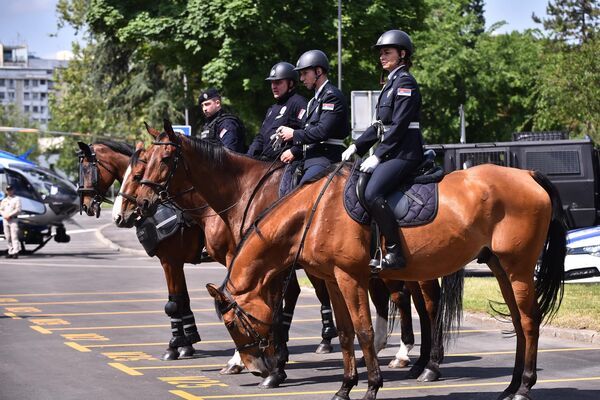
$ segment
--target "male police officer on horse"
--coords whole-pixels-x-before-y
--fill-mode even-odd
[[[279,158],[281,151],[280,149],[275,150],[271,144],[273,135],[280,126],[288,126],[294,129],[298,129],[304,127],[303,118],[306,113],[307,105],[307,100],[296,92],[296,87],[298,80],[298,73],[292,64],[285,62],[279,62],[272,67],[268,76],[265,80],[270,82],[271,91],[276,101],[268,110],[259,132],[255,137],[249,149],[247,154],[253,157],[271,161]]]
[[[288,163],[304,156],[304,171],[300,184],[303,184],[329,167],[331,163],[339,162],[344,149],[343,139],[347,137],[350,131],[348,107],[344,97],[340,90],[329,82],[327,76],[329,68],[329,62],[327,57],[321,50],[310,50],[301,55],[294,70],[300,71],[300,79],[309,90],[315,90],[315,95],[309,102],[304,128],[298,129],[286,126],[278,127],[278,134],[285,141],[291,141],[294,147],[285,151],[281,156],[281,161]]]
[[[373,47],[379,51],[382,68],[389,73],[387,81],[380,94],[377,104],[377,121],[362,134],[344,153],[342,157],[345,162],[355,153],[363,156],[375,143],[380,142],[373,155],[363,161],[360,167],[361,172],[373,173],[366,186],[364,196],[372,214],[386,240],[386,256],[380,261],[376,258],[369,263],[374,273],[386,268],[401,268],[405,266],[405,260],[402,254],[401,241],[395,216],[386,201],[385,196],[399,186],[401,182],[411,175],[420,164],[423,158],[423,138],[420,127],[421,93],[415,78],[409,72],[413,50],[413,45],[409,35],[400,30],[391,30],[382,34]]]
[[[231,150],[242,153],[245,152],[245,129],[240,119],[236,116],[225,111],[222,107],[220,93],[214,88],[210,88],[200,94],[199,103],[206,118],[206,122],[202,129],[200,137],[215,143],[219,143]]]

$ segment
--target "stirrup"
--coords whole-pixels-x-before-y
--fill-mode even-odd
[[[383,270],[384,257],[383,254],[381,247],[379,247],[376,251],[373,259],[370,260],[369,265],[369,266],[371,270],[371,274],[376,275],[381,271]]]

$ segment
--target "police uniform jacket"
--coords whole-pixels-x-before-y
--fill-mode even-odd
[[[4,219],[8,222],[16,222],[15,218],[21,211],[21,201],[19,197],[12,195],[14,196],[6,196],[0,203],[0,212]]]
[[[277,103],[271,106],[268,110],[259,132],[255,137],[248,151],[248,155],[273,160],[278,158],[280,151],[275,151],[271,145],[271,136],[275,133],[277,128],[281,126],[287,126],[296,129],[303,127],[303,119],[306,113],[307,107],[307,100],[302,96],[293,91],[291,91],[277,99]]]
[[[348,107],[342,92],[330,83],[326,81],[317,97],[309,101],[304,128],[294,130],[292,152],[296,158],[300,158],[302,154],[302,146],[307,144],[305,155],[306,159],[317,157],[325,157],[334,162],[340,161],[344,147],[341,140],[347,137],[350,131]]]
[[[222,145],[231,150],[242,153],[245,153],[245,136],[244,129],[238,118],[225,112],[221,109],[207,120],[201,132],[201,139],[206,139],[213,142],[221,141]]]
[[[390,77],[382,90],[378,100],[376,118],[382,122],[384,126],[383,138],[374,153],[381,161],[396,158],[408,160],[423,160],[423,139],[420,128],[420,122],[421,96],[418,84],[412,75],[407,71],[405,66],[401,66]],[[366,130],[355,142],[358,154],[362,156],[379,140],[377,128],[373,125]]]

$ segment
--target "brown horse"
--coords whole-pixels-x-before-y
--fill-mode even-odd
[[[451,274],[476,257],[484,258],[497,279],[511,315],[517,339],[515,363],[511,383],[499,398],[503,400],[528,398],[537,377],[536,366],[540,323],[555,313],[562,298],[566,226],[562,206],[556,189],[548,179],[540,173],[490,165],[484,165],[448,174],[439,185],[439,206],[436,218],[429,225],[402,228],[404,253],[407,258],[407,268],[399,270],[384,270],[381,274],[385,279],[424,280]],[[375,399],[382,379],[373,347],[373,332],[368,307],[367,289],[369,278],[369,230],[352,220],[343,210],[342,196],[349,169],[343,168],[341,172],[301,188],[273,207],[245,238],[222,286],[206,285],[216,300],[225,322],[248,368],[259,372],[267,370],[270,359],[269,333],[271,329],[272,307],[269,281],[282,272],[281,265],[289,265],[295,258],[308,271],[326,280],[334,306],[344,358],[344,380],[334,399],[349,399],[349,392],[358,380],[353,345],[355,332],[358,337],[368,369],[368,389],[363,399]],[[536,276],[536,261],[541,253],[542,259]]]
[[[162,358],[164,360],[174,360],[180,357],[191,357],[194,353],[193,343],[200,341],[193,313],[190,307],[190,301],[184,271],[184,263],[197,263],[203,236],[202,228],[198,225],[184,226],[183,236],[187,238],[185,246],[182,245],[182,236],[176,234],[165,239],[157,245],[156,254],[164,270],[169,295],[165,310],[171,321],[172,337]],[[80,207],[87,215],[99,217],[101,210],[101,203],[106,200],[106,194],[116,179],[122,183],[128,170],[134,149],[126,143],[110,141],[102,141],[89,145],[79,141],[79,183],[78,192],[80,196]],[[139,166],[143,168],[145,159],[138,157]]]
[[[135,220],[140,214],[151,214],[156,205],[165,198],[176,197],[179,204],[185,207],[193,207],[198,205],[200,200],[194,197],[190,190],[191,187],[215,209],[219,210],[228,225],[233,227],[229,231],[238,234],[234,243],[238,243],[243,229],[250,226],[250,222],[244,223],[241,214],[247,214],[247,221],[252,221],[258,212],[277,199],[277,184],[281,178],[275,172],[272,178],[262,179],[270,169],[269,164],[192,139],[185,139],[174,134],[167,120],[165,124],[165,131],[148,151],[149,166],[146,170],[153,178],[147,180],[148,174],[136,179],[144,185],[137,185],[137,190],[128,187],[126,182],[123,190],[131,201],[125,201],[120,217],[122,223]],[[430,352],[432,342],[431,325],[436,320],[438,291],[437,281],[411,284],[413,295],[418,294],[418,299],[414,302],[419,312],[423,336],[420,356],[407,377],[415,378],[424,373],[420,380],[436,380],[439,376],[437,366],[443,355],[442,342],[437,342],[439,347]],[[410,303],[404,301],[403,306],[408,306],[408,311],[404,313],[405,328],[403,332],[403,339],[413,335],[410,323]],[[250,203],[253,211],[241,211],[255,192],[256,181],[262,181],[263,188],[260,196]],[[428,372],[426,368],[431,355],[434,355],[432,367]],[[387,309],[381,313],[382,308],[377,307],[378,315],[387,317]],[[391,367],[404,366],[400,361],[392,361]],[[385,343],[379,340],[377,350],[381,349]],[[158,131],[149,130],[153,136],[158,137]],[[420,292],[422,286],[426,291],[423,296]],[[161,175],[159,180],[153,179],[157,174]],[[185,159],[179,151],[186,154]],[[192,164],[194,173],[190,173]],[[172,146],[179,150],[174,152]],[[387,304],[387,296],[383,301]],[[169,154],[162,154],[163,150]]]
[[[283,172],[282,163],[275,164],[259,161],[240,155],[240,158],[261,167],[254,169],[236,184],[245,184],[241,193],[229,199],[224,207],[216,207],[208,201],[211,208],[206,206],[205,193],[199,190],[202,185],[185,180],[180,184],[168,185],[171,196],[164,194],[170,203],[174,203],[189,214],[205,231],[207,252],[217,261],[227,266],[242,235],[244,223],[248,224],[265,208],[278,198],[278,185]],[[138,213],[140,206],[136,200],[138,190],[144,182],[141,178],[146,170],[154,166],[136,163],[140,156],[134,155],[131,160],[132,168],[128,178],[124,181],[120,195],[117,199],[114,210],[120,211],[113,215],[119,227],[131,227],[138,217],[152,214],[147,210],[143,213]],[[277,368],[259,385],[264,388],[277,387],[286,377],[284,367],[288,357],[286,342],[287,334],[300,289],[295,272],[289,278],[288,289],[285,294],[285,303],[280,316],[281,333],[277,352],[279,359]],[[322,343],[317,347],[317,352],[331,352],[331,338],[337,336],[328,294],[324,282],[309,275],[321,304],[322,328]],[[147,126],[148,133],[157,137],[160,132]],[[225,373],[239,372],[239,368],[234,364]],[[216,178],[228,180],[226,175],[221,174]],[[219,187],[219,182],[215,181],[215,187]],[[155,190],[157,185],[149,185]],[[254,201],[248,200],[256,195]],[[189,173],[188,166],[184,169]],[[198,170],[194,170],[195,177]],[[152,152],[152,147],[147,152]]]

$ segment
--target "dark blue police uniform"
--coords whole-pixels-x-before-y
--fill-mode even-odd
[[[341,161],[341,155],[345,149],[343,139],[348,136],[350,131],[348,107],[344,97],[340,90],[327,81],[318,93],[309,103],[304,128],[294,130],[291,150],[297,160],[304,155],[304,174],[299,184],[302,184],[329,167],[333,163]]]
[[[227,113],[222,109],[207,119],[207,120],[201,132],[201,139],[206,139],[215,143],[221,142],[223,146],[231,150],[242,153],[245,153],[246,148],[245,143],[245,135],[244,128],[240,120],[232,114]]]
[[[363,156],[378,140],[382,140],[374,153],[381,162],[374,170],[365,190],[365,199],[370,206],[377,197],[382,197],[392,190],[420,164],[423,158],[423,138],[420,128],[420,112],[422,100],[418,84],[403,64],[390,76],[379,97],[377,105],[377,120],[382,122],[383,137],[379,138],[377,129],[375,125],[368,128],[355,142],[358,154]]]
[[[272,105],[268,110],[259,132],[255,137],[249,149],[247,154],[253,157],[271,160],[278,159],[282,150],[275,151],[271,145],[271,136],[275,133],[277,128],[281,126],[287,126],[296,129],[304,127],[303,121],[307,110],[307,100],[293,90],[283,96],[279,97],[276,104]]]

